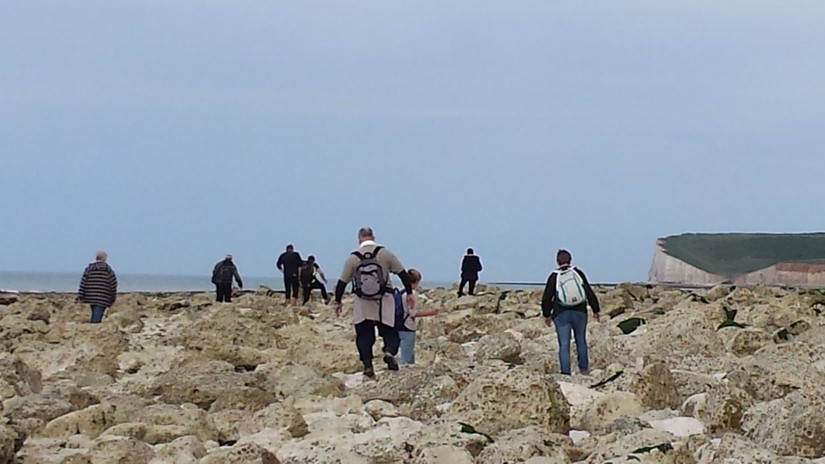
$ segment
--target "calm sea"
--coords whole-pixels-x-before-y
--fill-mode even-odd
[[[28,292],[73,292],[77,290],[82,273],[42,272],[22,272],[0,271],[0,290]],[[124,274],[118,273],[118,283],[119,291],[124,292],[144,291],[150,292],[189,291],[200,291],[215,290],[210,281],[211,276],[154,275],[142,274]],[[281,276],[273,277],[252,277],[242,276],[246,289],[257,289],[260,285],[264,285],[274,290],[283,290],[283,284]],[[435,282],[425,283],[424,287],[450,287],[452,283]]]
[[[10,290],[26,292],[73,292],[77,291],[82,273],[41,272],[18,272],[0,271],[0,290]],[[144,274],[126,274],[118,273],[118,288],[121,292],[144,291],[190,291],[213,290],[214,286],[210,282],[211,276],[152,275]],[[245,288],[256,289],[260,285],[265,285],[276,290],[283,290],[283,284],[274,278],[243,277]]]

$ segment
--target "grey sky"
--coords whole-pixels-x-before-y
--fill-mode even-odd
[[[464,248],[474,246],[485,264],[484,280],[544,280],[558,247],[568,247],[593,281],[645,280],[655,237],[689,231],[822,231],[825,160],[825,5],[822,1],[568,2],[531,1],[299,2],[139,1],[7,2],[0,7],[0,133],[2,270],[79,270],[102,246],[119,272],[204,274],[227,252],[233,253],[243,275],[275,275],[274,259],[290,241],[336,276],[362,225],[373,225],[379,240],[394,249],[407,267],[418,267],[428,281],[456,279]]]

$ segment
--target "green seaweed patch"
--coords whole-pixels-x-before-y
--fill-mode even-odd
[[[640,448],[632,452],[631,454],[646,454],[651,452],[657,450],[663,453],[666,453],[673,450],[672,444],[668,443],[662,443],[662,444],[646,447]]]
[[[494,443],[495,441],[491,436],[485,433],[476,430],[472,425],[461,422],[458,422],[461,427],[461,432],[469,434],[475,434],[483,436],[484,438],[488,440],[488,443]]]
[[[743,329],[749,326],[748,325],[739,323],[734,321],[730,319],[723,321],[717,328],[717,331],[727,327],[734,327],[742,329]]]
[[[618,326],[622,332],[626,335],[631,333],[635,331],[640,325],[646,324],[646,320],[642,318],[637,317],[633,317],[623,321],[618,324]]]

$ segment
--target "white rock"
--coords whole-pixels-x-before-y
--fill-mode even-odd
[[[586,431],[575,430],[571,430],[569,433],[569,437],[572,439],[574,444],[577,444],[583,440],[591,436],[591,433]]]
[[[347,389],[353,389],[358,387],[364,383],[365,379],[364,374],[359,372],[355,374],[335,373],[331,375],[343,381]]]
[[[696,419],[689,417],[677,417],[673,418],[647,421],[653,429],[661,431],[668,432],[678,437],[688,437],[693,435],[697,435],[705,433],[705,428],[703,423]]]
[[[604,394],[585,386],[569,382],[559,381],[558,383],[566,399],[571,406],[578,406],[588,404],[596,399],[604,396]]]

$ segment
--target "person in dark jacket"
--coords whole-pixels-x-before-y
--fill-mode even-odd
[[[216,287],[216,296],[218,302],[231,302],[233,277],[241,290],[243,287],[243,283],[236,267],[233,261],[232,255],[227,254],[223,260],[217,263],[213,269],[212,282]]]
[[[578,366],[583,375],[589,375],[589,364],[586,334],[588,304],[598,322],[600,309],[599,302],[583,271],[571,266],[572,256],[567,250],[559,250],[557,254],[557,263],[559,267],[549,275],[544,291],[542,301],[542,310],[545,325],[549,327],[555,324],[559,347],[559,359],[561,374],[571,375],[570,351],[571,331],[575,338]]]
[[[299,278],[299,272],[302,265],[303,261],[299,253],[296,251],[291,243],[286,246],[286,251],[279,256],[276,265],[283,274],[284,281],[286,302],[293,305],[297,304],[298,295],[298,291],[300,283]]]
[[[303,294],[303,304],[307,304],[310,298],[312,290],[317,289],[321,289],[322,298],[325,303],[329,303],[330,299],[325,286],[326,281],[326,277],[313,255],[310,255],[300,271],[300,278]]]
[[[466,254],[463,258],[461,266],[461,282],[459,286],[458,297],[462,297],[464,294],[464,288],[466,284],[469,284],[469,295],[474,295],[475,286],[479,276],[478,275],[482,270],[482,265],[479,257],[474,254],[474,250],[472,248],[468,248]]]
[[[107,253],[104,251],[97,251],[95,262],[89,264],[84,272],[79,287],[77,301],[90,305],[91,311],[90,323],[101,323],[105,310],[110,307],[115,303],[117,296],[117,278],[115,272],[107,263]]]

